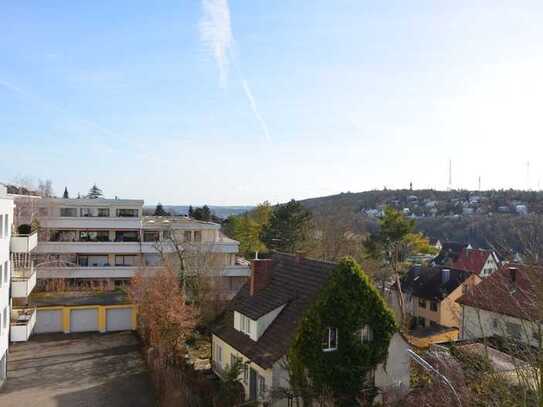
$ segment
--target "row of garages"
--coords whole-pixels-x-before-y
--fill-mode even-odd
[[[99,332],[103,333],[130,330],[135,330],[137,326],[136,306],[128,304],[126,305],[95,305],[73,306],[59,306],[41,307],[37,308],[36,323],[33,333],[35,334],[64,332],[65,333],[88,332]]]

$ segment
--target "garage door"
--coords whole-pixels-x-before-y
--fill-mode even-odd
[[[132,328],[132,308],[120,308],[118,309],[108,309],[106,312],[106,328],[108,332],[114,331],[131,330]]]
[[[77,310],[75,309],[71,311],[70,318],[70,332],[81,332],[98,331],[98,309],[85,309]]]
[[[43,310],[37,309],[36,322],[34,329],[34,333],[44,333],[63,332],[62,319],[62,310]]]

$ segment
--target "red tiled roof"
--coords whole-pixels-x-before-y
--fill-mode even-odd
[[[536,321],[543,319],[543,266],[506,265],[481,282],[468,293],[458,299],[457,303],[526,320]]]
[[[483,269],[484,266],[488,258],[492,252],[484,250],[474,249],[463,249],[460,253],[457,259],[452,263],[452,267],[459,269],[467,270],[479,275]]]

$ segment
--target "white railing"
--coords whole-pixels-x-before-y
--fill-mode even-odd
[[[11,319],[10,340],[13,342],[20,342],[27,341],[30,337],[33,331],[36,321],[36,308],[14,308],[11,312]]]
[[[20,235],[16,234],[11,236],[10,250],[14,253],[28,253],[32,251],[37,246],[38,242],[38,236],[37,231],[33,233],[28,235]]]

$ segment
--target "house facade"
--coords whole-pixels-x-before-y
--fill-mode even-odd
[[[236,258],[239,248],[239,243],[223,235],[218,224],[179,217],[143,217],[143,201],[123,199],[78,199],[46,198],[39,201],[38,215],[40,224],[40,237],[37,251],[39,265],[38,278],[44,284],[49,279],[63,279],[70,285],[107,281],[116,285],[124,285],[143,267],[150,271],[158,267],[162,267],[168,258],[176,259],[175,253],[180,250],[187,253],[205,253],[213,257],[213,267],[224,280],[224,287],[234,294],[249,275],[249,266],[237,264]]]
[[[251,278],[230,303],[225,314],[216,323],[212,330],[212,363],[214,372],[220,376],[237,361],[241,361],[243,367],[240,379],[245,392],[245,399],[265,402],[275,406],[292,406],[294,401],[294,396],[291,392],[286,356],[306,310],[326,283],[336,264],[280,254],[276,254],[271,260],[257,260],[253,262]],[[384,391],[407,391],[409,387],[409,368],[408,345],[399,334],[395,334],[390,342],[388,358],[386,365],[379,365],[373,373],[375,386]],[[322,344],[323,352],[335,352],[341,345],[341,332],[334,328],[329,328]],[[371,327],[365,327],[361,332],[360,341],[380,340],[373,337]]]
[[[461,334],[461,339],[478,339],[492,337],[498,337],[510,339],[537,347],[542,346],[543,323],[543,268],[523,265],[506,265],[486,279],[473,290],[460,298],[458,302],[461,306],[462,315]]]
[[[461,321],[461,307],[456,301],[465,293],[477,285],[481,280],[479,276],[468,271],[455,269],[443,266],[436,266],[432,267],[412,267],[401,281],[409,327],[414,338],[414,343],[422,344],[426,341],[430,344],[454,340],[458,338]],[[399,315],[400,309],[397,299],[397,289],[393,286],[392,302]]]

